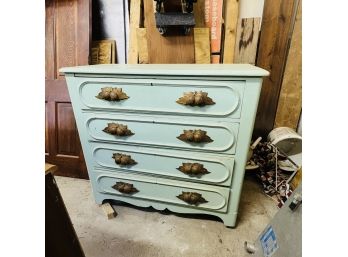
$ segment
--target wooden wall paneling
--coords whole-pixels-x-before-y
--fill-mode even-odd
[[[137,40],[138,50],[139,64],[148,64],[149,62],[148,50],[147,43],[147,32],[146,28],[137,28],[136,33],[137,31]]]
[[[211,55],[210,50],[210,33],[209,28],[194,28],[194,39],[195,63],[200,64],[209,64],[211,63],[210,56]]]
[[[225,0],[224,15],[224,31],[223,54],[223,63],[233,63],[234,59],[235,46],[237,29],[237,24],[239,13],[239,0]]]
[[[91,0],[79,0],[73,1],[65,0],[46,0],[46,38],[45,42],[46,46],[45,66],[46,70],[45,88],[46,116],[45,128],[46,132],[45,138],[46,142],[46,162],[56,164],[59,168],[56,174],[61,175],[84,178],[88,178],[87,172],[71,106],[70,98],[68,92],[64,76],[59,74],[59,68],[66,66],[85,65],[89,63],[89,52],[91,36]]]
[[[140,25],[141,11],[141,0],[131,0],[130,5],[130,19],[129,32],[129,47],[128,52],[127,63],[132,64],[137,64],[138,62],[138,55],[137,34],[137,27],[138,29]]]
[[[147,43],[149,55],[149,63],[194,63],[194,46],[193,33],[191,30],[190,34],[185,36],[181,34],[172,33],[172,34],[168,32],[167,36],[160,35],[156,27],[155,22],[153,3],[153,0],[144,0],[144,16],[145,20],[144,25],[147,30]],[[164,7],[166,11],[172,11],[174,10],[181,11],[181,1],[176,1],[172,2],[167,0]]]
[[[237,27],[237,32],[235,48],[234,59],[234,63],[244,63],[255,64],[259,35],[260,22],[260,18],[246,18],[242,19],[239,19]]]
[[[265,0],[261,29],[257,60],[256,65],[269,71],[270,71],[270,76],[264,78],[254,129],[254,137],[262,136],[266,136],[273,128],[281,85],[289,44],[289,34],[294,16],[296,7],[295,1],[279,0],[281,1]]]
[[[290,127],[296,130],[298,125],[301,113],[302,105],[302,1],[300,0],[299,3],[295,20],[293,33],[292,33],[290,46],[283,79],[282,86],[279,99],[275,122],[275,127],[285,126]]]

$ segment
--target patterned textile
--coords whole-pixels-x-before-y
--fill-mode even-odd
[[[280,208],[285,202],[292,193],[292,189],[290,185],[286,183],[292,173],[290,172],[281,170],[278,165],[278,160],[283,160],[286,158],[280,155],[276,147],[268,142],[260,142],[256,147],[253,152],[252,156],[248,164],[258,165],[259,166],[256,172],[256,175],[259,179],[262,185],[264,193],[278,203],[276,205]]]

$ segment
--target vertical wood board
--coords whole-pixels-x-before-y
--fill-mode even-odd
[[[137,28],[137,40],[139,56],[139,64],[148,64],[149,62],[148,50],[147,43],[147,29],[145,28]]]
[[[210,37],[209,28],[194,28],[194,36],[195,56],[195,63],[200,64],[210,64]]]
[[[236,35],[237,29],[237,24],[239,13],[239,0],[225,0],[224,17],[224,28],[225,26],[224,35],[223,60],[223,63],[233,63],[234,60],[235,50]]]
[[[276,117],[275,122],[275,127],[284,126],[290,127],[296,130],[299,120],[301,112],[302,106],[302,1],[300,0],[296,16],[293,33],[291,38],[291,42],[288,56],[284,74],[282,86],[279,99]]]
[[[129,47],[128,52],[127,63],[132,64],[137,64],[138,62],[138,53],[137,38],[137,34],[136,29],[139,28],[140,24],[140,20],[141,14],[140,15],[141,9],[141,0],[131,0],[130,7],[130,21],[129,32],[130,30],[129,39]]]
[[[236,43],[235,48],[234,63],[244,63],[255,64],[256,59],[257,47],[259,35],[260,18],[247,18],[238,20]]]
[[[260,39],[256,64],[260,67],[270,71],[270,76],[264,78],[255,124],[254,133],[254,137],[265,136],[273,129],[280,91],[284,68],[286,61],[289,43],[289,33],[291,32],[292,22],[295,12],[295,1],[279,0],[281,1],[265,0],[261,29]]]

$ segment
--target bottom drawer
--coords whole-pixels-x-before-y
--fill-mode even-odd
[[[230,189],[222,187],[171,180],[153,177],[125,174],[121,173],[113,174],[94,172],[93,176],[96,182],[97,189],[100,193],[131,198],[149,200],[156,202],[166,203],[188,207],[192,208],[205,209],[221,212],[226,212],[227,208]]]

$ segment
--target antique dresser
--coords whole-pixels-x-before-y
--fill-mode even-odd
[[[224,64],[208,65],[191,64],[147,65],[100,65],[63,68],[59,71],[65,74],[85,158],[96,202],[100,204],[105,199],[117,200],[144,207],[151,206],[159,210],[167,209],[180,213],[200,213],[214,215],[220,217],[226,226],[235,226],[244,174],[248,148],[250,143],[263,77],[268,75],[267,71],[251,65]]]

